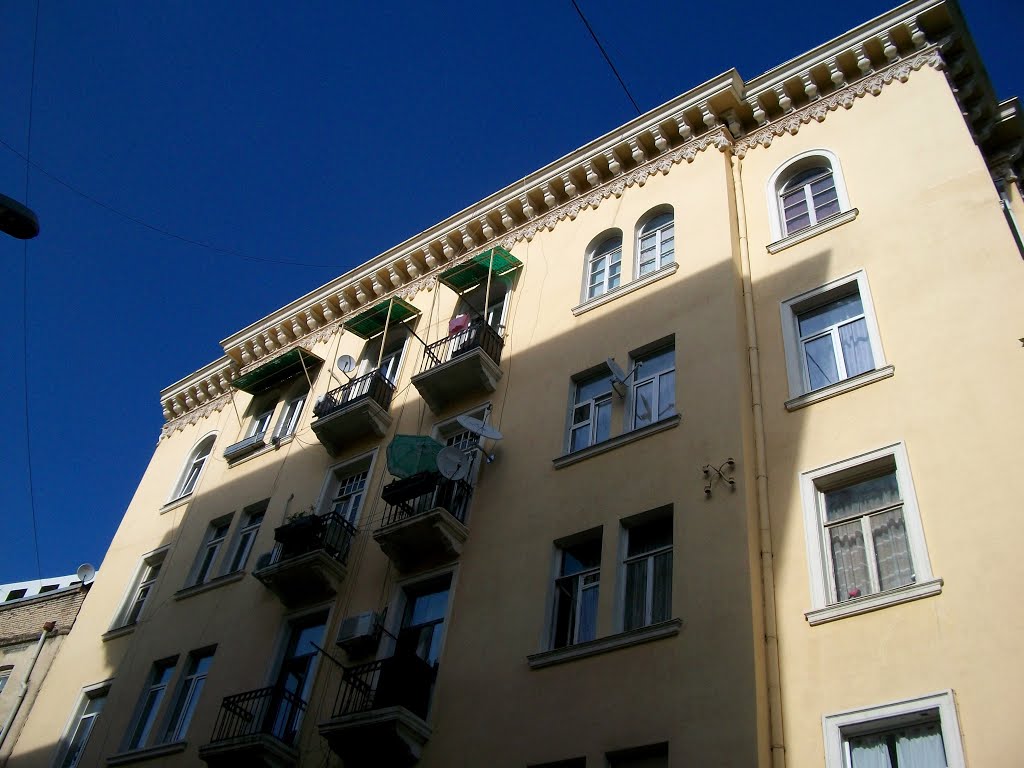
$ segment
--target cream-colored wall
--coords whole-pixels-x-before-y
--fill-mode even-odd
[[[21,732],[34,705],[41,686],[66,636],[59,634],[54,634],[48,637],[39,653],[17,714],[0,747],[0,766],[6,765],[8,759],[17,744]],[[36,652],[38,644],[38,637],[26,642],[0,647],[0,666],[12,665],[11,675],[0,696],[0,729],[6,723],[17,702],[22,686],[26,683],[25,676]]]
[[[1019,388],[1024,365],[1019,343],[1024,275],[983,159],[973,144],[941,72],[927,68],[882,91],[774,143],[768,151],[754,150],[743,162],[762,365],[780,637],[787,763],[794,766],[822,764],[822,716],[846,709],[881,704],[950,688],[955,690],[967,759],[973,765],[1016,765],[1016,731],[1010,703],[1024,681],[1014,650],[1024,622],[1013,606],[1022,571],[1013,535],[1024,479],[1011,468],[1021,463],[1020,427],[1024,414]],[[810,627],[802,614],[812,608],[798,473],[898,442],[905,441],[933,573],[944,580],[942,595]],[[862,268],[866,270],[886,360],[896,368],[893,377],[789,413],[782,406],[789,396],[780,326],[780,302]],[[814,148],[830,148],[840,159],[856,220],[773,255],[767,253],[768,233],[764,188],[771,172],[789,157]]]

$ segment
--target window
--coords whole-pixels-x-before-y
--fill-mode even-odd
[[[873,607],[891,602],[883,599],[888,593],[909,599],[931,593],[931,572],[904,447],[898,444],[851,460],[802,474],[802,490],[811,566],[812,596],[815,607],[832,606],[856,608],[861,602]],[[915,585],[922,588],[907,597],[906,589]]]
[[[823,719],[827,768],[964,768],[965,764],[952,691],[946,691],[905,701],[854,710],[827,716]]]
[[[558,546],[557,569],[554,590],[551,648],[559,648],[595,639],[597,628],[597,613],[600,581],[601,529],[597,529]]]
[[[212,522],[208,528],[193,568],[193,575],[189,585],[198,585],[207,582],[213,573],[213,566],[227,535],[230,526],[231,516]]]
[[[201,475],[216,439],[216,435],[209,435],[200,442],[192,451],[171,497],[171,501],[185,497],[193,492]]]
[[[235,548],[228,567],[227,573],[233,573],[244,569],[253,546],[257,534],[262,524],[269,500],[264,500],[246,508],[243,512],[242,522],[236,536]]]
[[[668,744],[664,742],[656,744],[607,753],[606,757],[609,768],[668,768]]]
[[[668,210],[654,215],[648,219],[639,229],[637,235],[637,267],[635,278],[648,274],[674,262],[674,218],[672,210]]]
[[[114,622],[113,628],[132,626],[137,623],[151,592],[154,590],[167,552],[166,548],[144,557],[125,601]]]
[[[321,514],[336,513],[353,525],[357,523],[365,493],[366,484],[371,472],[374,453],[366,455],[331,468],[328,472],[322,492],[320,506]]]
[[[315,677],[318,655],[317,646],[323,646],[328,612],[322,611],[293,620],[288,625],[284,655],[280,662],[271,709],[266,721],[273,724],[271,733],[287,744],[291,744],[298,732],[305,705],[309,700]]]
[[[634,374],[631,394],[632,412],[632,428],[637,429],[675,415],[675,360],[674,347],[663,347],[643,356],[634,356],[639,367]]]
[[[885,363],[865,274],[862,271],[835,281],[783,303],[783,333],[791,395],[795,397],[827,388],[882,367]]]
[[[110,686],[105,684],[84,691],[67,730],[61,746],[58,751],[58,761],[54,764],[60,768],[75,768],[81,764],[81,758],[96,720],[103,709]]]
[[[5,665],[0,668],[0,693],[2,693],[11,675],[13,669],[13,665]]]
[[[505,331],[511,285],[511,276],[493,276],[491,281],[490,290],[486,304],[486,318],[487,324],[502,337]],[[484,302],[484,294],[486,287],[486,282],[481,284],[461,294],[454,316],[467,315],[473,319],[482,317],[485,311]]]
[[[5,601],[12,601],[20,599],[26,596],[28,590],[24,588],[20,588],[18,589],[14,589],[9,591],[6,597]]]
[[[308,397],[308,384],[304,389],[297,395],[288,400],[275,429],[274,438],[279,440],[292,435],[296,432],[302,413],[303,408]]]
[[[263,400],[257,404],[252,417],[245,434],[245,439],[250,439],[257,440],[262,438],[265,434],[276,409],[276,401],[270,402]]]
[[[618,234],[606,238],[591,249],[587,261],[587,274],[586,299],[597,297],[619,286],[621,281],[622,235]]]
[[[215,648],[209,648],[190,653],[184,676],[180,683],[163,741],[172,742],[184,739],[206,680],[207,675],[213,659]]]
[[[384,378],[393,385],[397,385],[402,360],[408,335],[407,329],[404,326],[389,330],[386,342],[379,336],[375,339],[368,341],[364,348],[358,370],[360,377],[379,369]],[[349,400],[366,393],[370,381],[366,381],[360,391],[350,395]],[[383,341],[384,346],[383,355],[381,355],[381,345]],[[380,361],[378,366],[378,356]]]
[[[650,514],[644,515],[641,522],[624,521],[626,546],[625,558],[623,563],[625,582],[623,629],[627,631],[671,619],[673,532],[671,508],[654,513],[659,515],[652,519]]]
[[[140,749],[146,746],[168,684],[173,674],[177,657],[156,662],[153,666],[146,686],[139,701],[133,726],[130,730],[126,746],[128,750]]]
[[[404,605],[400,626],[395,643],[394,656],[409,654],[418,656],[436,670],[438,666],[445,633],[445,627],[451,582],[450,573],[403,587]]]
[[[826,150],[810,150],[790,159],[772,174],[769,183],[770,208],[773,214],[771,223],[773,240],[778,240],[812,228],[851,208],[845,189],[845,185],[838,159],[833,153]]]
[[[569,445],[569,452],[577,451],[608,439],[611,435],[612,397],[611,374],[604,368],[597,373],[588,375],[575,382],[570,424]]]

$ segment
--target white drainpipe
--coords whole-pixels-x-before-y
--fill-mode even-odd
[[[22,704],[28,693],[31,676],[49,633],[56,627],[55,622],[46,622],[39,638],[29,667],[25,674],[14,706],[0,730],[0,747],[1,749],[13,724]]]

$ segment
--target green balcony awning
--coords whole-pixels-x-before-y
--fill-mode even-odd
[[[345,321],[342,326],[364,339],[368,339],[383,332],[385,325],[392,327],[419,314],[420,310],[399,297],[385,300]]]
[[[522,263],[501,246],[483,252],[464,262],[441,273],[438,277],[440,282],[458,293],[462,292],[486,281],[489,266],[495,276],[501,276],[521,267]]]
[[[304,370],[314,368],[322,364],[323,360],[317,356],[300,347],[296,347],[239,377],[231,382],[232,386],[240,390],[254,395],[263,393],[286,381],[303,374]]]

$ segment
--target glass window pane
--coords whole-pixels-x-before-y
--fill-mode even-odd
[[[654,557],[654,578],[651,622],[654,623],[668,620],[671,616],[672,568],[672,551],[667,551]]]
[[[611,425],[612,405],[610,399],[606,399],[595,404],[596,410],[595,417],[594,442],[600,442],[609,439],[610,435]]]
[[[625,600],[624,629],[628,631],[645,625],[646,601],[647,559],[628,563],[626,567],[626,585]]]
[[[603,395],[611,393],[610,373],[603,372],[595,376],[584,380],[577,383],[576,397],[575,402],[580,403],[588,400],[595,399]]]
[[[865,318],[861,318],[850,323],[840,326],[839,331],[840,340],[847,377],[852,376],[875,369]]]
[[[627,556],[631,557],[672,545],[672,518],[668,516],[629,528],[628,539],[628,547]]]
[[[573,628],[575,605],[575,591],[577,587],[577,580],[573,578],[557,580],[556,587],[553,647],[563,647],[570,644]]]
[[[562,575],[569,575],[599,567],[601,552],[601,538],[593,538],[581,543],[567,546],[562,548],[562,566],[561,571]]]
[[[877,566],[880,589],[887,590],[911,584],[915,581],[914,572],[902,507],[870,517],[870,525]]]
[[[786,221],[786,233],[789,234],[796,232],[810,226],[810,216],[806,212],[791,218],[787,216]]]
[[[804,348],[807,372],[811,391],[837,382],[840,378],[834,353],[831,335],[827,334],[804,343]]]
[[[589,424],[584,427],[574,429],[571,434],[570,443],[570,452],[576,451],[588,447],[589,441],[590,428]]]
[[[639,385],[634,388],[634,427],[637,428],[652,423],[654,418],[653,408],[654,408],[654,381],[648,381]]]
[[[586,402],[574,408],[573,417],[573,424],[578,424],[589,421],[590,416],[591,402]]]
[[[576,643],[594,639],[596,635],[596,625],[599,590],[598,586],[591,586],[582,590],[580,597],[581,602],[579,612],[579,624],[577,630]]]
[[[854,293],[799,314],[798,318],[799,330],[801,337],[813,335],[833,326],[864,314],[863,306],[859,293]]]
[[[855,515],[863,515],[901,501],[900,493],[896,475],[894,471],[884,475],[856,482],[843,487],[825,492],[824,497],[827,522]]]
[[[849,599],[866,595],[872,592],[864,539],[860,519],[849,523],[828,528],[833,562],[836,592],[836,599],[841,602]]]
[[[659,405],[658,416],[659,420],[675,414],[675,372],[669,372],[659,377],[659,386],[658,399]]]

